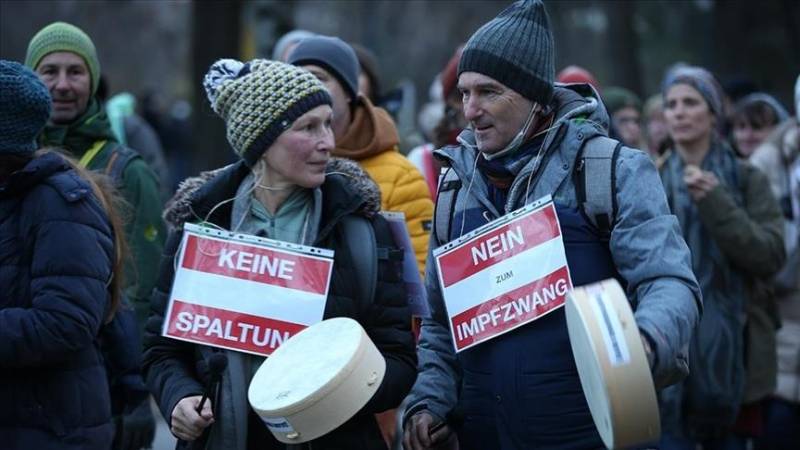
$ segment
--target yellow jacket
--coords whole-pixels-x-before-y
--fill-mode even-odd
[[[414,249],[420,274],[424,274],[425,262],[427,255],[429,234],[431,230],[434,206],[425,179],[413,164],[398,151],[398,135],[394,124],[386,111],[371,104],[368,99],[359,96],[350,127],[344,137],[338,141],[332,155],[352,159],[358,162],[361,166],[379,186],[381,193],[381,208],[385,211],[403,212]]]

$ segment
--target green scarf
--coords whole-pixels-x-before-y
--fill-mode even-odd
[[[103,140],[116,141],[107,116],[99,102],[93,97],[87,109],[82,116],[67,126],[48,124],[42,133],[40,140],[43,146],[47,146],[64,148],[74,157],[79,159],[95,142]]]

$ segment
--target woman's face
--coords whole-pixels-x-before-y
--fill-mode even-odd
[[[733,135],[736,147],[743,157],[748,158],[761,143],[767,138],[774,128],[772,125],[766,125],[758,128],[748,121],[743,119],[734,121]]]
[[[715,125],[715,119],[706,101],[696,89],[686,84],[677,84],[669,88],[665,99],[664,110],[664,115],[670,137],[678,144],[687,145],[698,143],[709,138]]]
[[[334,139],[331,125],[332,121],[332,108],[327,105],[321,105],[309,111],[293,122],[290,128],[283,132],[264,154],[263,158],[266,164],[267,170],[265,183],[273,187],[299,186],[306,188],[316,188],[324,182],[326,166],[334,146]]]

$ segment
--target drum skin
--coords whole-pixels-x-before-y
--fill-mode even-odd
[[[616,280],[611,279],[577,288],[568,295],[566,303],[566,316],[571,345],[584,393],[597,429],[605,445],[609,448],[623,448],[658,441],[660,434],[660,422],[656,394],[649,366],[638,328],[625,293]]]
[[[325,435],[343,424],[363,408],[377,390],[385,374],[386,366],[385,360],[359,323],[349,318],[333,318],[314,324],[295,335],[281,345],[259,368],[250,384],[248,398],[251,405],[277,439],[285,443],[303,443]]]

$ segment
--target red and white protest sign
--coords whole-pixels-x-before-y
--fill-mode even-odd
[[[496,220],[457,240],[435,250],[434,254],[455,348],[458,352],[493,338],[536,320],[564,305],[566,296],[572,287],[559,221],[553,204],[548,197]]]
[[[210,229],[186,223],[162,335],[181,340],[262,355],[269,355],[283,342],[306,327],[322,320],[333,266],[333,251],[308,247]]]

